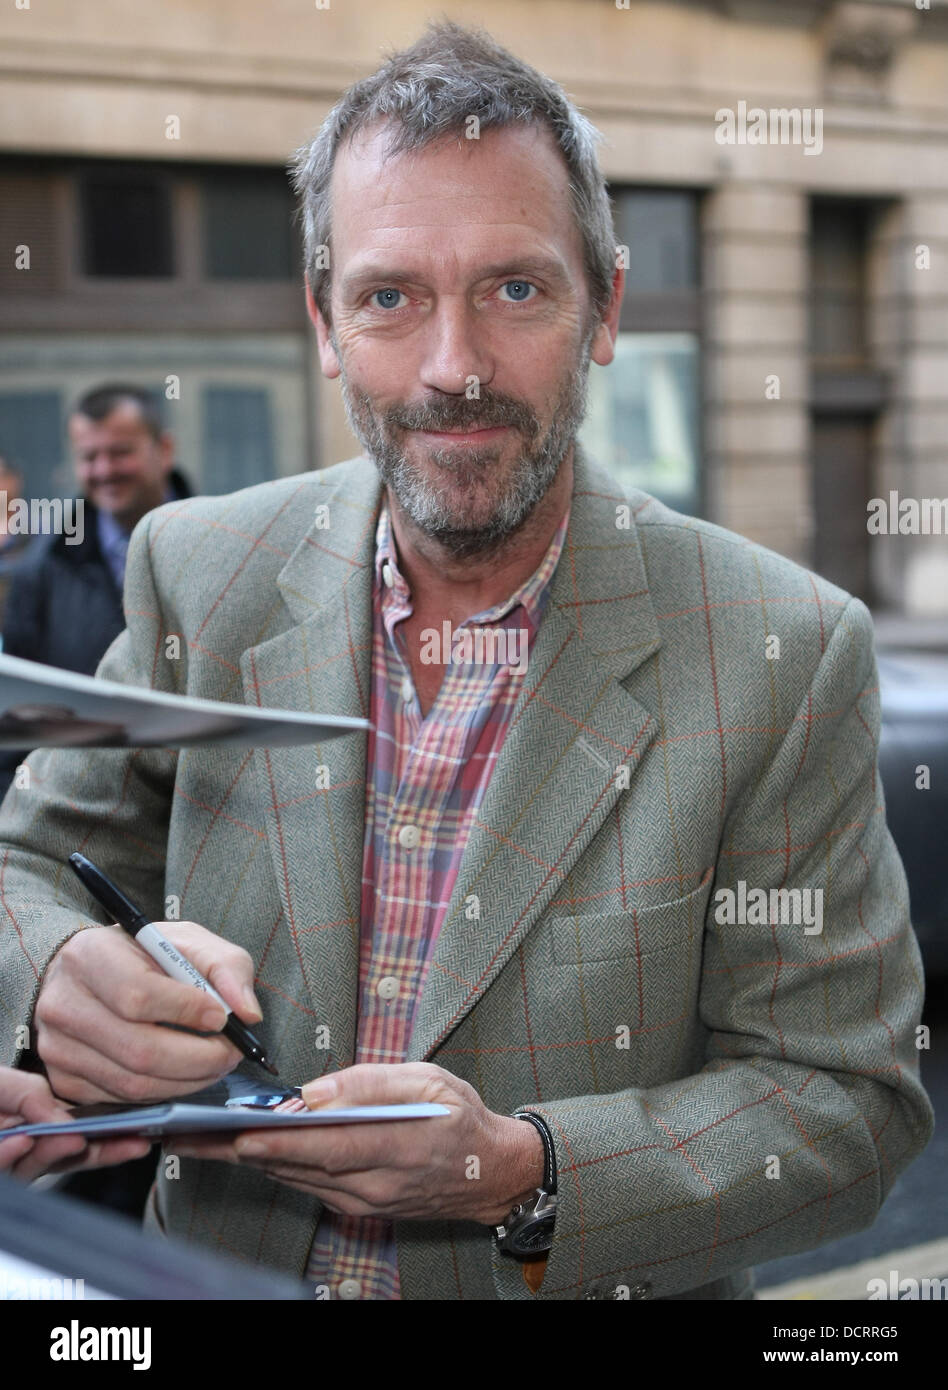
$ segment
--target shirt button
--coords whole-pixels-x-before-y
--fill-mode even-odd
[[[388,588],[392,588],[394,584],[394,575],[390,564],[386,560],[383,564],[381,572],[384,583]]]
[[[401,699],[407,703],[411,701],[414,693],[413,686],[410,676],[406,676],[403,680],[401,686]]]
[[[396,976],[387,976],[380,979],[376,987],[377,994],[383,999],[390,1000],[396,997],[399,991],[399,982]]]
[[[346,1279],[341,1282],[339,1286],[338,1293],[340,1298],[346,1300],[352,1300],[360,1298],[362,1293],[360,1281],[353,1279]]]
[[[421,841],[421,833],[417,826],[413,825],[403,825],[398,833],[398,839],[401,846],[407,850],[411,850],[417,848]]]

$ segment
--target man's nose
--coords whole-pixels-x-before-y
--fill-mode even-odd
[[[110,450],[102,449],[91,456],[86,455],[83,460],[84,465],[92,480],[96,481],[111,474],[113,460]]]
[[[477,312],[468,302],[464,295],[449,295],[440,299],[427,326],[428,337],[421,369],[421,380],[426,387],[452,394],[463,394],[475,385],[489,384],[494,374],[494,362],[486,342],[486,326],[478,321]]]

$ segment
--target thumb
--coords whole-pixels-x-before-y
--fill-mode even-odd
[[[301,1089],[302,1098],[308,1109],[325,1108],[337,1108],[359,1103],[352,1100],[347,1096],[341,1095],[338,1074],[324,1076],[303,1085]]]
[[[310,1082],[301,1088],[303,1099],[309,1109],[409,1103],[427,1098],[424,1089],[429,1076],[416,1064],[387,1064],[365,1063],[354,1065]]]

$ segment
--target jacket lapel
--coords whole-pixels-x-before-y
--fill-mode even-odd
[[[460,1022],[509,959],[602,824],[623,790],[615,773],[621,764],[629,768],[628,780],[658,729],[654,719],[619,683],[659,647],[660,639],[634,523],[619,530],[616,508],[626,502],[609,476],[591,467],[577,447],[574,495],[565,545],[500,758],[473,826],[416,1013],[407,1060],[424,1060]]]
[[[329,1026],[328,1051],[320,1054],[329,1069],[350,1065],[355,1054],[360,910],[367,738],[356,732],[319,744],[255,750],[256,770],[265,807],[269,845],[285,918],[310,999],[298,1002],[311,1016],[312,1027]],[[316,493],[314,503],[328,505],[329,529],[313,524],[279,575],[277,583],[295,624],[278,636],[242,653],[241,670],[248,704],[369,718],[372,625],[371,591],[375,528],[381,489],[376,468],[368,460],[352,461],[345,482]],[[317,846],[328,848],[317,857]]]

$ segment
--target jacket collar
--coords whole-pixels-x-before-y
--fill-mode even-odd
[[[632,505],[611,476],[593,463],[577,443],[574,447],[574,488],[567,537],[551,586],[551,604],[575,630],[585,647],[620,680],[657,649],[661,640],[651,598]],[[375,464],[361,456],[315,476],[328,488],[324,504],[329,509],[330,525],[326,528],[318,515],[276,580],[293,619],[300,624],[324,609],[337,610],[340,602],[370,594],[375,556],[375,531],[382,500],[383,487]],[[641,506],[651,499],[641,493]]]

